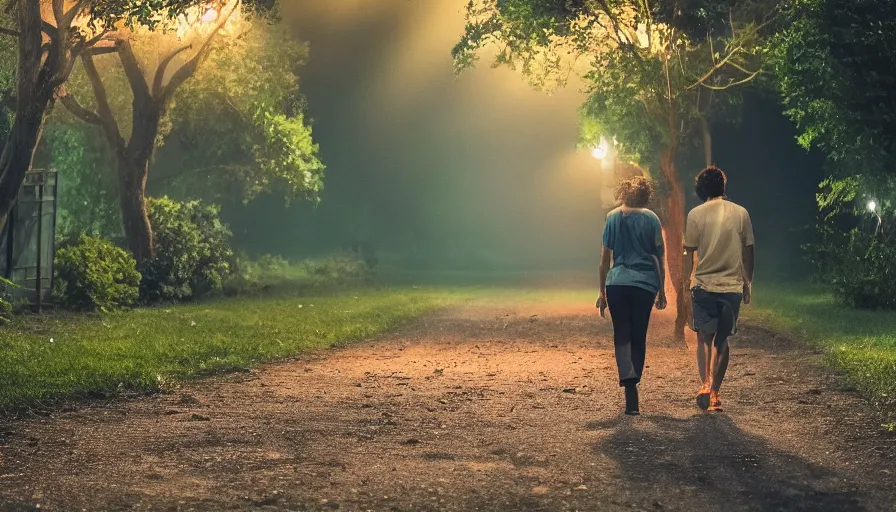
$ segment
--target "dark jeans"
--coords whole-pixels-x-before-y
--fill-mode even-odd
[[[611,315],[614,329],[614,342],[617,365],[619,373],[620,387],[629,384],[636,384],[640,381],[645,361],[646,351],[646,341],[650,317],[657,295],[641,288],[630,286],[615,286],[611,285],[606,287],[607,300]]]

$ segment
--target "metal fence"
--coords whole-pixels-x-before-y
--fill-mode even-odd
[[[26,299],[39,310],[50,301],[53,286],[57,200],[57,175],[56,171],[32,170],[27,173],[16,203],[0,236],[0,273],[19,287],[9,291],[13,297]]]

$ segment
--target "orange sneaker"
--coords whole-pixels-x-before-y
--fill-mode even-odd
[[[710,407],[711,397],[711,390],[709,384],[704,383],[696,396],[696,402],[698,407],[702,410],[706,410]]]
[[[711,391],[710,395],[709,406],[708,410],[711,411],[722,412],[722,403],[719,397],[718,391]]]

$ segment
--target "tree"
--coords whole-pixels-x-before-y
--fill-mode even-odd
[[[316,201],[322,188],[324,167],[317,157],[318,147],[314,142],[311,128],[305,118],[305,100],[300,91],[297,70],[308,58],[308,45],[297,40],[284,25],[256,19],[240,38],[219,38],[216,48],[194,78],[185,84],[176,97],[169,116],[171,132],[160,149],[154,166],[160,169],[150,180],[150,187],[168,194],[226,202],[249,201],[262,192],[281,192],[287,200],[296,198]]]
[[[797,125],[800,144],[806,148],[817,147],[828,156],[827,171],[831,176],[822,183],[818,198],[819,214],[815,241],[807,245],[809,257],[816,265],[817,277],[830,286],[835,297],[851,307],[896,309],[892,294],[896,265],[896,131],[896,3],[883,0],[800,0],[792,2],[786,13],[788,22],[771,44],[776,79],[787,114]]]
[[[15,39],[11,37],[4,37],[0,33],[0,141],[5,141],[11,127],[15,104],[13,100],[16,80],[16,61],[15,56],[16,52]],[[12,26],[12,21],[7,13],[0,11],[0,26]]]
[[[40,149],[35,159],[36,164],[59,170],[57,197],[57,232],[65,238],[71,238],[83,235],[117,241],[121,239],[122,233],[120,211],[118,205],[115,170],[110,164],[112,160],[102,134],[97,127],[80,123],[62,123],[51,120],[48,124]]]
[[[89,56],[82,57],[83,67],[95,105],[87,107],[75,99],[84,91],[75,91],[78,84],[74,82],[61,99],[69,111],[83,121],[100,126],[116,159],[121,214],[128,243],[138,262],[154,257],[152,231],[145,204],[150,166],[157,147],[163,143],[176,125],[191,155],[216,152],[219,160],[203,169],[209,173],[213,167],[226,168],[237,181],[249,179],[253,192],[268,187],[273,177],[289,185],[290,192],[312,195],[321,188],[323,167],[316,157],[316,148],[300,111],[284,112],[286,96],[297,93],[297,79],[292,69],[284,68],[284,60],[304,55],[304,45],[288,45],[265,36],[273,29],[266,18],[241,11],[239,1],[233,0],[218,11],[195,9],[182,15],[177,23],[157,26],[154,31],[119,33],[111,41],[115,55],[102,62]],[[188,163],[167,176],[176,178],[191,167]],[[240,151],[251,153],[251,158],[236,158]],[[275,66],[271,71],[261,67],[266,63]],[[129,124],[129,132],[120,128]]]
[[[787,114],[800,129],[799,142],[806,148],[817,146],[841,169],[859,169],[866,174],[894,173],[896,166],[896,3],[886,0],[801,0],[793,2],[787,13],[788,22],[772,44],[777,82]]]
[[[158,31],[166,34],[176,30],[180,39],[193,38],[190,42],[181,41],[180,46],[165,50],[150,73],[146,75],[131,42],[143,37],[150,44],[159,44],[158,35],[154,31],[122,30],[103,39],[112,53],[116,55],[127,79],[133,99],[129,134],[123,134],[112,108],[106,88],[93,55],[89,52],[81,55],[83,69],[91,85],[96,103],[95,112],[83,106],[67,91],[63,91],[60,99],[67,109],[84,121],[101,127],[116,159],[117,169],[118,195],[125,235],[130,249],[139,263],[155,257],[150,223],[146,208],[145,189],[151,160],[163,117],[177,89],[193,75],[212,47],[212,43],[239,7],[239,0],[231,0],[219,14],[216,7],[195,6],[175,20],[157,26]],[[183,54],[193,49],[194,41],[199,47],[172,72],[168,68]]]
[[[2,8],[15,22],[10,26],[0,26],[0,36],[16,39],[16,86],[8,102],[15,105],[12,122],[0,158],[0,227],[4,226],[26,173],[30,168],[48,116],[53,107],[60,88],[67,80],[78,58],[95,52],[94,45],[120,27],[152,26],[162,20],[175,16],[188,6],[195,4],[198,0],[6,0]]]
[[[616,137],[621,155],[647,170],[658,168],[667,194],[663,211],[669,273],[677,298],[676,334],[684,334],[687,306],[679,251],[682,246],[685,200],[677,165],[685,142],[697,139],[703,142],[706,162],[711,163],[711,137],[708,120],[717,106],[737,102],[737,87],[755,81],[761,74],[763,36],[775,14],[774,3],[751,1],[718,2],[704,1],[651,3],[640,0],[475,0],[468,5],[466,32],[453,51],[457,71],[473,66],[482,50],[495,47],[494,66],[505,65],[521,71],[534,87],[546,89],[565,85],[573,74],[585,80],[588,97],[581,109],[584,142],[592,144],[602,135]]]

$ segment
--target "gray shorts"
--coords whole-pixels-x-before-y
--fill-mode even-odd
[[[699,287],[695,287],[691,291],[693,319],[691,327],[694,331],[709,334],[724,334],[719,341],[724,341],[727,337],[736,333],[740,307],[743,297],[742,293],[725,293],[709,292]]]

